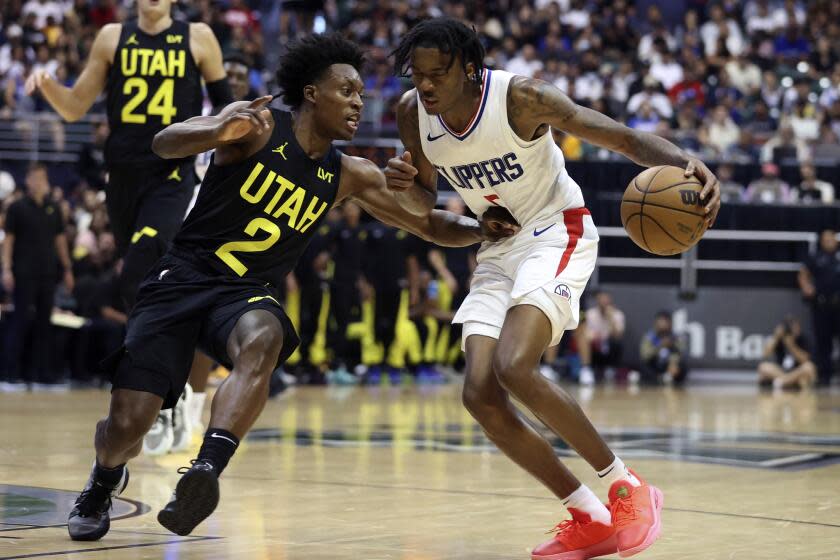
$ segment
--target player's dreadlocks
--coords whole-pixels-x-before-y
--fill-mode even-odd
[[[334,64],[350,64],[360,73],[365,60],[364,53],[360,46],[337,33],[320,35],[309,35],[291,43],[281,59],[276,75],[277,83],[281,90],[284,103],[297,110],[302,104],[304,99],[303,87],[313,84],[320,79],[328,68]]]
[[[472,61],[477,71],[472,80],[480,84],[483,76],[485,49],[475,30],[468,27],[459,21],[448,17],[442,17],[421,21],[404,36],[395,50],[391,53],[394,58],[394,70],[397,75],[407,77],[408,73],[409,58],[413,50],[418,47],[435,48],[451,56],[447,70],[454,63],[456,58],[460,58],[465,74],[467,70],[466,65]]]

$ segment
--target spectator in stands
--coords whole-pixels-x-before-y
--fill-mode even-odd
[[[715,108],[705,126],[701,131],[701,142],[712,149],[717,156],[726,153],[731,147],[737,143],[740,135],[740,130],[730,116],[726,106],[720,105]]]
[[[840,338],[840,256],[836,230],[826,229],[820,233],[818,250],[806,260],[799,272],[798,281],[802,294],[811,305],[815,339],[815,357],[820,385],[826,386],[830,384],[832,373],[831,359],[834,340]]]
[[[659,81],[649,74],[642,79],[643,90],[630,97],[626,109],[629,114],[634,114],[638,113],[642,104],[647,102],[650,106],[661,118],[670,119],[673,114],[673,110],[671,102],[666,95],[660,91]]]
[[[705,89],[702,81],[702,77],[705,71],[704,63],[696,63],[695,65],[687,67],[683,75],[683,79],[668,90],[668,95],[671,100],[676,106],[680,107],[689,104],[696,116],[697,110],[705,105]]]
[[[777,326],[772,337],[765,346],[763,357],[758,366],[758,376],[759,386],[778,389],[804,389],[813,385],[817,378],[817,370],[810,357],[808,342],[803,335],[800,322],[792,317],[788,317],[781,324]]]
[[[814,145],[812,154],[814,161],[830,165],[840,163],[840,140],[837,133],[828,124],[824,124],[821,128],[820,137],[816,144]]]
[[[796,137],[793,128],[788,124],[782,126],[777,134],[773,137],[762,147],[761,156],[762,162],[773,162],[780,164],[787,160],[807,161],[811,159],[811,153],[807,143],[803,140]]]
[[[780,84],[776,73],[771,70],[765,70],[763,74],[761,93],[761,96],[764,102],[772,109],[778,109],[781,107],[782,99],[784,95],[784,90]]]
[[[74,281],[61,213],[55,203],[49,199],[50,188],[46,165],[38,163],[30,165],[26,175],[26,195],[12,204],[7,211],[3,244],[2,277],[5,290],[13,294],[14,312],[5,345],[6,387],[19,390],[32,383],[54,385],[58,383],[56,372],[48,371],[51,352],[51,315],[59,268],[63,269],[63,280],[68,292],[72,292]]]
[[[744,95],[751,95],[760,90],[762,82],[762,77],[760,68],[751,60],[752,50],[748,47],[742,50],[737,56],[724,65],[724,69],[730,80],[731,84],[739,90]]]
[[[757,140],[766,141],[772,136],[777,126],[776,120],[771,117],[768,105],[763,100],[759,99],[753,106],[753,112],[748,121],[743,125],[743,129],[752,133]]]
[[[684,74],[683,66],[676,60],[673,53],[665,47],[663,41],[663,50],[662,48],[660,59],[651,64],[650,75],[657,79],[664,89],[668,91],[683,80]]]
[[[543,68],[543,63],[538,59],[535,47],[531,44],[525,44],[522,48],[519,54],[513,58],[509,60],[505,66],[505,70],[510,72],[528,77],[532,77]]]
[[[642,362],[641,374],[642,380],[649,383],[680,384],[684,382],[687,376],[688,372],[682,353],[682,345],[677,337],[673,332],[671,314],[666,311],[661,311],[656,314],[653,328],[643,336],[640,347],[640,355]]]
[[[805,162],[800,165],[800,172],[802,180],[797,189],[795,195],[797,200],[801,202],[814,202],[828,204],[833,203],[835,198],[834,186],[827,182],[817,178],[815,166],[809,162]]]
[[[724,160],[741,164],[751,164],[758,161],[760,152],[754,142],[753,135],[750,131],[742,128],[740,131],[737,142],[729,147],[723,154]]]
[[[744,194],[744,201],[754,203],[786,203],[794,201],[789,185],[779,177],[779,167],[774,163],[768,162],[761,165],[762,177],[751,182],[748,186]]]
[[[627,125],[631,128],[651,133],[656,132],[661,117],[652,109],[650,102],[644,101],[641,105],[635,115],[631,116],[628,121]]]
[[[711,5],[709,12],[709,21],[702,25],[700,29],[700,34],[703,41],[703,45],[706,56],[713,56],[717,54],[722,54],[720,51],[720,43],[719,39],[723,39],[723,45],[728,52],[733,55],[739,54],[743,48],[744,42],[741,30],[737,22],[733,19],[727,18],[726,14],[721,4],[716,3]]]
[[[595,293],[596,305],[586,310],[585,315],[585,327],[581,335],[575,338],[578,344],[587,346],[590,351],[590,358],[582,361],[583,365],[580,372],[580,383],[586,385],[591,385],[595,378],[595,374],[599,372],[603,373],[605,377],[612,378],[614,370],[620,366],[623,349],[623,340],[625,329],[625,314],[614,305],[611,295],[603,290]]]
[[[742,200],[745,188],[744,186],[733,179],[734,173],[734,166],[730,163],[722,163],[717,170],[717,176],[720,182],[721,200],[724,202],[737,202]]]

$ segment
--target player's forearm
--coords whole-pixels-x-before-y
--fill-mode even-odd
[[[671,165],[685,168],[690,158],[689,154],[669,141],[659,136],[645,132],[633,131],[625,143],[621,153],[639,165],[647,167],[662,165]]]
[[[434,209],[436,201],[436,194],[426,189],[421,185],[415,182],[414,186],[404,191],[394,191],[395,198],[402,208],[416,216],[425,216]]]
[[[474,219],[442,210],[433,209],[429,215],[430,227],[428,240],[442,246],[455,247],[469,246],[483,241],[480,224]]]
[[[74,122],[80,119],[86,114],[91,105],[86,105],[78,94],[71,88],[64,86],[50,78],[46,78],[41,85],[40,90],[41,94],[63,119],[68,122]]]
[[[213,117],[195,117],[192,119],[171,125],[156,134],[153,140],[152,148],[155,154],[165,159],[177,159],[199,154],[219,147],[223,143],[219,140],[218,131],[219,118]]]

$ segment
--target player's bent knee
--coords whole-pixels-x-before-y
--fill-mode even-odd
[[[508,391],[517,395],[530,386],[530,382],[533,376],[533,371],[536,365],[522,354],[510,353],[503,355],[497,352],[493,360],[493,372],[501,385]]]
[[[240,346],[240,350],[234,362],[235,366],[246,361],[250,364],[249,371],[255,374],[271,373],[283,346],[283,332],[279,323],[261,323],[247,333]]]

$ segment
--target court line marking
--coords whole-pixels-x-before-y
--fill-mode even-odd
[[[374,488],[396,490],[416,491],[447,494],[486,496],[509,498],[519,498],[546,501],[560,501],[556,498],[491,492],[427,488],[410,486],[395,486],[379,484],[337,481],[322,481],[298,479],[279,479],[263,477],[233,476],[228,475],[227,479],[239,478],[243,479],[318,485]],[[731,517],[766,521],[791,523],[840,529],[840,524],[834,524],[828,523],[762,516],[671,507],[664,507],[663,510],[684,513],[693,513],[705,515]]]
[[[19,531],[35,529],[54,528],[66,527],[68,523],[48,525],[20,524],[11,522],[0,522],[0,525],[8,525],[13,527],[8,529],[0,529],[0,532]],[[168,537],[173,537],[172,533],[157,532],[122,529],[112,527],[108,532],[112,533],[135,534],[142,535]],[[224,537],[219,536],[187,535],[182,538],[189,539],[204,539],[209,538],[216,539]],[[126,519],[127,518],[113,519],[111,521]],[[18,538],[16,537],[7,537],[10,538]]]
[[[171,540],[152,543],[144,543],[105,547],[48,552],[9,556],[0,557],[0,560],[16,560],[21,559],[75,554],[113,550],[128,549],[155,546],[166,546],[172,544],[177,544],[187,542],[196,542],[200,540],[213,540],[220,539],[223,537],[199,537],[192,539],[188,538]]]

